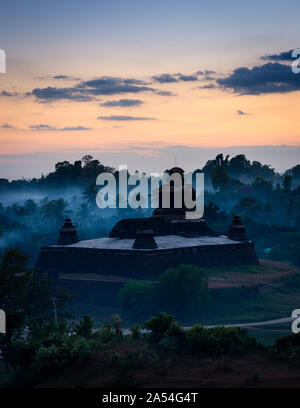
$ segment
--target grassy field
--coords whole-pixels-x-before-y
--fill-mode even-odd
[[[300,289],[283,289],[262,295],[258,295],[250,298],[236,300],[232,301],[215,302],[205,306],[195,317],[191,318],[188,316],[179,322],[184,326],[190,326],[196,323],[200,323],[204,325],[216,325],[255,322],[275,319],[290,316],[293,310],[300,307]],[[73,303],[71,310],[78,319],[87,314],[93,317],[96,327],[100,327],[105,322],[115,313],[119,314],[123,320],[123,327],[132,327],[136,322],[129,317],[126,312],[119,307],[111,308],[82,303]],[[291,325],[287,323],[284,327],[270,326],[256,330],[250,330],[252,334],[265,344],[270,344],[274,338],[288,334]]]
[[[290,285],[275,289],[274,291],[262,294],[257,293],[250,296],[241,295],[237,297],[230,297],[226,300],[214,300],[191,315],[181,316],[175,316],[183,326],[191,326],[197,323],[204,325],[214,325],[248,323],[276,319],[284,317],[289,317],[294,309],[300,308],[300,287]],[[260,266],[241,266],[226,268],[214,268],[207,270],[209,289],[226,289],[233,287],[260,285],[260,286],[290,278],[296,274],[299,270],[287,264],[262,260]],[[70,309],[76,320],[81,318],[85,315],[90,315],[94,320],[96,328],[109,320],[112,315],[116,313],[121,316],[124,328],[129,328],[137,323],[131,316],[119,307],[108,307],[87,303],[74,302]],[[288,334],[291,325],[287,324],[284,328],[270,326],[250,331],[257,339],[265,344],[270,344],[276,338]],[[169,310],[153,309],[143,320],[162,311],[173,313]]]

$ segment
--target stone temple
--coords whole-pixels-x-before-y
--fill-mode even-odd
[[[248,240],[244,226],[239,218],[235,216],[226,233],[219,233],[212,230],[203,218],[192,220],[184,218],[187,210],[183,203],[182,208],[174,208],[174,192],[170,184],[170,208],[163,208],[160,191],[158,207],[150,218],[123,219],[114,226],[108,237],[80,241],[77,232],[70,219],[66,219],[65,223],[61,228],[57,245],[42,247],[36,266],[39,271],[46,272],[50,277],[61,280],[91,280],[118,282],[124,282],[130,279],[154,279],[161,275],[167,268],[174,267],[180,264],[191,264],[205,268],[244,265],[255,265],[259,263],[255,252],[254,243]],[[179,168],[169,169],[169,175],[178,172],[183,176],[183,170]]]

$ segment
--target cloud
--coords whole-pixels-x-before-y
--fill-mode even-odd
[[[7,97],[12,97],[20,95],[16,92],[9,92],[5,90],[4,90],[0,92],[0,96]]]
[[[230,90],[241,95],[256,95],[274,93],[286,93],[300,90],[300,76],[293,73],[290,66],[288,65],[277,63],[268,63],[260,66],[254,66],[253,68],[241,67],[234,70],[233,73],[226,77],[215,80],[221,89]]]
[[[174,83],[180,81],[173,75],[169,74],[165,73],[166,74],[163,74],[152,76],[152,79],[157,82],[162,83]]]
[[[27,93],[27,96],[31,95],[35,97],[37,100],[47,102],[62,100],[90,101],[94,99],[93,96],[89,95],[85,90],[81,90],[77,88],[66,88],[49,87],[45,88],[35,88],[31,93]]]
[[[248,113],[241,110],[237,110],[236,113],[238,115],[250,115]]]
[[[142,100],[136,99],[121,99],[119,100],[106,101],[106,102],[100,104],[100,106],[107,107],[127,107],[140,106],[144,103]]]
[[[46,131],[84,131],[90,130],[93,128],[83,127],[84,126],[68,127],[58,128],[47,124],[40,124],[36,125],[33,125],[29,126],[30,131],[31,130]]]
[[[197,87],[200,89],[215,89],[216,87],[216,85],[214,84],[209,84],[201,86]]]
[[[35,97],[37,101],[48,102],[62,100],[87,101],[94,100],[96,96],[103,95],[114,95],[128,93],[137,93],[149,91],[152,92],[157,92],[154,88],[148,86],[147,82],[131,78],[126,78],[124,79],[112,77],[102,77],[100,78],[80,82],[72,87],[56,88],[58,87],[35,88],[31,93],[27,93],[27,95],[31,95]]]
[[[126,93],[138,93],[146,91],[155,91],[153,88],[149,87],[145,81],[130,78],[128,79],[124,79],[113,77],[102,77],[100,78],[82,82],[76,88],[81,89],[88,93],[92,95],[110,95]]]
[[[147,117],[139,117],[131,116],[115,115],[111,115],[109,116],[100,116],[99,115],[98,120],[111,121],[137,121],[152,120],[156,120],[155,118]]]
[[[76,81],[80,81],[81,79],[82,78],[72,76],[72,75],[61,74],[58,74],[54,75],[50,75],[40,76],[35,79],[42,80],[61,80]]]
[[[216,74],[216,72],[212,70],[203,70],[205,71],[200,70],[196,72],[196,75],[211,75]]]
[[[59,128],[56,130],[65,131],[82,131],[84,130],[85,131],[93,129],[89,127],[77,126],[75,127],[69,127]]]
[[[157,95],[164,96],[176,96],[178,95],[170,91],[162,91],[158,90],[155,92]]]
[[[278,54],[274,54],[263,56],[261,58],[262,60],[275,61],[292,61],[296,59],[294,58],[292,58],[292,54],[293,50],[289,50],[289,51],[282,52]]]
[[[5,123],[0,126],[0,127],[6,129],[14,129],[15,127],[7,123]]]
[[[59,80],[61,79],[64,80],[80,80],[80,78],[69,75],[59,74],[61,75],[55,75],[51,76],[51,78]]]
[[[204,74],[205,72],[205,75],[211,75],[216,74],[216,71],[212,70],[205,70]]]
[[[185,82],[197,81],[198,79],[198,73],[189,75],[186,75],[181,73],[171,74],[165,73],[163,74],[152,76],[152,79],[157,82],[162,83],[174,83],[182,81]]]
[[[195,81],[199,80],[198,79],[197,75],[186,75],[179,73],[177,75],[176,73],[176,78],[177,76],[178,80],[186,82]]]
[[[44,103],[67,100],[72,101],[87,102],[97,100],[97,96],[107,96],[127,94],[136,94],[144,92],[151,92],[157,95],[164,96],[176,96],[176,94],[170,91],[157,89],[150,86],[152,80],[162,84],[167,83],[190,82],[198,80],[198,73],[187,75],[181,73],[171,74],[163,74],[152,76],[151,82],[134,78],[124,78],[104,76],[76,83],[72,86],[66,87],[49,86],[44,88],[36,88],[31,91],[26,93],[26,96],[33,96],[37,102]],[[121,102],[120,105],[114,105],[115,102],[108,102],[100,105],[108,107],[112,106],[137,106],[143,103],[135,102],[131,105],[130,102]],[[46,78],[67,80],[70,79],[78,79],[67,75],[61,74],[60,75],[48,76]],[[204,73],[214,72],[205,70]]]

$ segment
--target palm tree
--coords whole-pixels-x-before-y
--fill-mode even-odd
[[[90,184],[84,189],[83,193],[83,197],[87,202],[87,204],[91,206],[93,208],[95,208],[96,204],[96,197],[98,192],[95,184]]]

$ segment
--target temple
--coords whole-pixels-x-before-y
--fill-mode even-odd
[[[183,203],[181,208],[175,208],[174,201],[174,190],[170,183],[170,208],[163,208],[160,189],[158,207],[150,218],[125,219],[118,222],[113,228],[108,237],[79,241],[77,232],[70,219],[66,219],[65,223],[60,231],[57,245],[42,247],[36,266],[39,271],[45,272],[51,277],[58,279],[74,279],[91,276],[106,280],[113,275],[120,282],[130,279],[154,279],[161,275],[167,268],[174,267],[180,264],[191,264],[205,268],[244,265],[257,265],[258,261],[254,247],[254,243],[248,240],[244,226],[238,216],[235,216],[226,233],[219,233],[212,230],[203,218],[192,220],[185,218],[185,212],[189,211]],[[176,172],[183,175],[183,170],[179,168],[169,170],[170,175]]]

